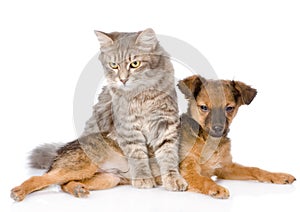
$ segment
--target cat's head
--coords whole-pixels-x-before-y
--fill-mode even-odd
[[[129,88],[134,88],[139,85],[144,84],[151,78],[152,78],[156,75],[155,71],[149,71],[155,69],[156,69],[160,62],[160,58],[162,54],[162,49],[159,45],[155,32],[151,29],[147,29],[139,32],[127,33],[117,32],[107,33],[96,31],[95,32],[100,43],[100,48],[101,52],[99,59],[103,65],[106,78],[110,86],[123,89]]]

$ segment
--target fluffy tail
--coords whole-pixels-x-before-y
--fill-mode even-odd
[[[32,168],[43,169],[49,169],[55,158],[58,154],[57,155],[57,150],[65,144],[60,144],[54,143],[52,144],[44,144],[33,149],[29,157],[29,163]]]

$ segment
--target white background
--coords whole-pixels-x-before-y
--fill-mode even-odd
[[[300,6],[296,0],[268,1],[263,0],[241,1],[188,1],[107,1],[35,1],[0,1],[0,93],[1,105],[0,114],[1,144],[0,211],[7,211],[134,211],[299,211],[300,184],[298,180],[294,184],[284,186],[252,182],[232,181],[219,182],[231,191],[230,200],[215,200],[200,194],[167,192],[160,188],[148,190],[140,190],[127,186],[104,191],[94,191],[88,199],[77,199],[61,192],[57,186],[31,195],[20,203],[15,203],[9,197],[10,189],[34,174],[42,174],[26,167],[28,152],[36,146],[45,142],[66,142],[76,138],[73,122],[73,97],[77,81],[85,65],[99,51],[99,44],[93,32],[96,29],[108,32],[113,31],[137,31],[150,27],[160,34],[169,35],[186,41],[199,50],[208,60],[220,78],[241,80],[258,89],[258,95],[251,105],[241,109],[231,128],[232,150],[234,160],[242,164],[256,166],[273,171],[289,172],[300,179],[299,163],[300,159],[299,148],[299,81],[297,73],[300,69]]]

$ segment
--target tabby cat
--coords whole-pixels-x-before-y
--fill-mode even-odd
[[[132,185],[141,188],[150,188],[155,186],[155,181],[152,174],[149,162],[149,151],[154,153],[156,161],[159,166],[162,177],[163,186],[169,190],[186,190],[186,183],[180,175],[178,171],[178,151],[179,133],[178,128],[180,124],[178,110],[177,99],[174,82],[174,70],[167,54],[158,42],[155,33],[152,29],[147,29],[137,33],[122,33],[114,32],[109,34],[97,31],[95,32],[101,45],[101,52],[99,58],[103,66],[108,85],[104,87],[102,92],[99,96],[99,102],[95,105],[92,118],[87,122],[84,135],[99,131],[102,133],[109,132],[109,137],[117,141],[124,154],[128,159],[132,180]]]

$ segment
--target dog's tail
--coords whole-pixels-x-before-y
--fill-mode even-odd
[[[54,143],[50,144],[44,144],[33,149],[29,157],[29,164],[32,168],[43,169],[49,169],[55,158],[58,155],[57,150],[61,148],[64,144],[57,143]]]

